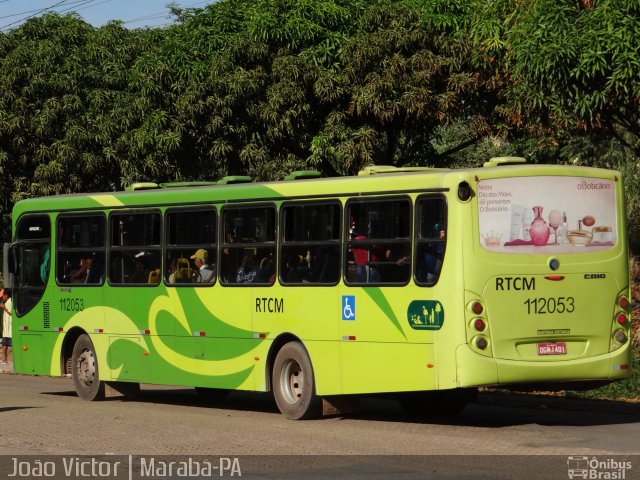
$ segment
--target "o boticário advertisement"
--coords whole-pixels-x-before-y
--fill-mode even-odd
[[[487,250],[506,253],[582,253],[612,248],[617,242],[617,222],[615,182],[611,180],[579,177],[518,177],[481,180],[478,184],[478,199],[480,243]]]

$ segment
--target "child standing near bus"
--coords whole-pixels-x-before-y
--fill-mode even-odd
[[[12,303],[10,291],[7,289],[2,289],[0,292],[0,296],[2,300],[3,319],[2,326],[2,359],[0,363],[5,364],[9,364],[9,355],[11,351],[12,344],[11,323],[12,316],[11,312],[12,308]]]

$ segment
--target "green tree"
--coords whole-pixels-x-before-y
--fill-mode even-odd
[[[621,2],[613,0],[542,0],[523,2],[515,0],[497,0],[479,12],[474,21],[473,36],[478,50],[488,64],[493,62],[500,73],[509,80],[507,90],[508,108],[504,115],[511,125],[537,128],[594,131],[615,137],[635,151],[640,152],[640,116],[638,105],[640,94],[640,1],[636,0]]]
[[[136,98],[129,90],[129,70],[141,47],[140,34],[132,32],[114,23],[97,30],[72,15],[62,16],[51,14],[28,21],[2,38],[6,46],[1,59],[0,91],[0,159],[3,163],[3,173],[13,192],[13,196],[4,197],[10,202],[26,196],[111,189],[118,186],[121,166],[118,149],[119,137],[128,130],[136,114]]]

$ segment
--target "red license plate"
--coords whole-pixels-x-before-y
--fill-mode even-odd
[[[543,343],[537,344],[537,351],[538,355],[562,355],[567,354],[566,343],[562,342],[556,343]]]

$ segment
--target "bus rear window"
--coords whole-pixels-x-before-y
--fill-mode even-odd
[[[614,181],[600,178],[539,176],[541,177],[518,177],[481,180],[478,184],[478,204],[480,243],[483,248],[494,252],[531,254],[568,253],[580,253],[605,250],[616,245],[618,236],[617,217],[616,188]]]

